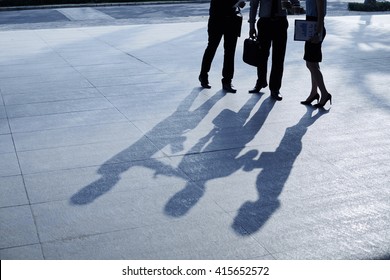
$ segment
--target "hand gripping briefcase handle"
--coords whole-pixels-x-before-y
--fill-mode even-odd
[[[243,57],[243,61],[248,64],[252,66],[258,67],[261,61],[261,49],[260,44],[256,38],[248,38],[244,40]]]

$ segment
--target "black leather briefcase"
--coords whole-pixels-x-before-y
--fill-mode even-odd
[[[261,61],[261,50],[260,43],[255,39],[257,38],[248,38],[244,40],[243,57],[243,61],[248,64],[252,66],[258,67]]]

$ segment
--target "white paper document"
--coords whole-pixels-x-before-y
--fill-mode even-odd
[[[312,21],[300,20],[296,19],[295,21],[294,38],[295,41],[307,41],[312,37],[313,37],[316,32],[317,21]]]

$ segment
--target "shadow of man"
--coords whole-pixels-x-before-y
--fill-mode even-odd
[[[278,199],[293,167],[295,161],[302,150],[302,139],[308,129],[318,118],[327,113],[325,110],[319,110],[313,117],[312,115],[314,108],[308,106],[307,111],[297,124],[291,127],[287,128],[278,148],[273,152],[263,152],[257,162],[250,165],[245,169],[249,171],[255,168],[263,168],[257,178],[256,187],[259,195],[259,199],[253,202],[249,201],[245,202],[240,208],[233,222],[232,227],[237,234],[244,235],[252,234],[259,230],[270,218],[280,206],[280,202]]]
[[[121,174],[133,167],[137,166],[141,166],[155,170],[155,175],[162,174],[168,176],[172,176],[183,177],[184,174],[153,157],[158,152],[166,146],[171,145],[172,150],[179,151],[184,146],[178,142],[183,142],[187,139],[182,135],[187,131],[195,128],[209,112],[210,110],[224,95],[221,91],[216,93],[199,107],[192,111],[190,109],[193,103],[202,89],[198,88],[194,88],[190,94],[182,101],[174,113],[159,123],[147,133],[148,137],[143,136],[135,143],[102,164],[97,173],[102,177],[91,183],[80,190],[70,198],[70,203],[76,205],[83,205],[91,203],[96,199],[111,190],[117,184],[121,177]],[[160,138],[158,144],[151,143],[150,139],[154,137],[158,138],[162,131],[166,132],[167,137]],[[142,160],[138,159],[141,152],[142,154]],[[185,116],[187,121],[182,121]]]
[[[167,215],[178,218],[185,215],[201,198],[204,195],[206,183],[211,180],[228,176],[251,163],[258,153],[256,150],[252,150],[239,157],[242,150],[255,136],[261,128],[267,118],[275,103],[273,99],[269,98],[265,99],[257,112],[247,121],[250,114],[253,108],[259,99],[258,95],[253,95],[241,109],[236,113],[227,109],[223,110],[213,121],[215,126],[213,130],[204,137],[200,139],[196,145],[183,158],[178,167],[191,177],[201,177],[194,182],[189,181],[184,188],[173,196],[166,204],[164,211]],[[232,137],[230,129],[232,127],[237,128],[233,131],[235,135],[233,147],[226,147],[226,141],[227,137]],[[213,152],[218,151],[223,151],[223,157],[214,157],[212,153],[199,153],[207,151]],[[196,154],[195,158],[191,155]]]

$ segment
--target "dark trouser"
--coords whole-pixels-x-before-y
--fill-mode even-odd
[[[211,65],[218,47],[223,36],[224,38],[224,54],[223,67],[222,72],[223,82],[230,83],[233,77],[234,73],[234,60],[236,47],[238,38],[237,35],[229,24],[223,23],[216,23],[210,20],[208,26],[208,44],[205,50],[202,62],[200,75],[205,78],[209,77],[208,76],[208,72],[210,71]]]
[[[269,87],[271,91],[279,91],[281,87],[284,67],[284,60],[286,51],[287,37],[288,22],[286,17],[280,17],[276,18],[260,18],[257,23],[258,37],[262,51],[262,57],[260,65],[257,69],[257,73],[258,77],[257,84],[263,87],[267,86],[267,70],[268,58],[270,54],[271,43],[272,45],[272,64],[269,82]]]

